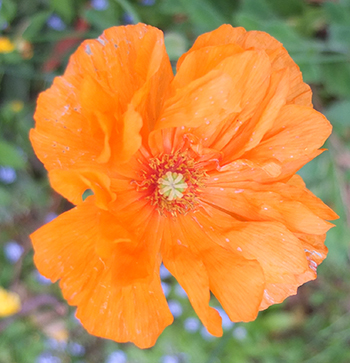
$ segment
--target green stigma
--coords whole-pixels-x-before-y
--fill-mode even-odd
[[[159,188],[159,193],[164,196],[170,201],[178,198],[179,199],[183,197],[183,192],[187,189],[188,185],[184,180],[183,175],[180,173],[172,172],[168,171],[163,177],[158,180]]]

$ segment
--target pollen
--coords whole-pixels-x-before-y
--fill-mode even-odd
[[[142,182],[136,182],[138,191],[145,193],[145,198],[149,200],[151,204],[155,206],[161,215],[175,217],[179,214],[186,214],[197,207],[198,203],[198,197],[201,191],[205,186],[204,180],[208,177],[205,171],[186,151],[182,152],[178,151],[171,154],[164,154],[154,158],[149,159],[149,163],[142,173]]]

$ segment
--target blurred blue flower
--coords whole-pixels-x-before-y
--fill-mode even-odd
[[[107,358],[107,359],[106,363],[126,363],[127,361],[127,354],[120,350],[119,350],[112,352]]]
[[[45,223],[49,223],[50,222],[57,217],[57,214],[53,213],[54,212],[50,212],[45,216],[44,221]]]
[[[124,13],[122,19],[123,17],[123,24],[127,25],[128,24],[134,24],[135,22],[133,17],[132,14],[128,13]]]
[[[187,298],[187,294],[185,290],[183,289],[181,285],[177,284],[175,287],[175,293],[178,297],[183,298]]]
[[[108,0],[91,0],[91,6],[96,10],[101,11],[105,10],[109,7],[109,3]]]
[[[208,341],[215,339],[216,337],[209,333],[207,329],[203,326],[200,332],[200,333],[203,338],[204,339]]]
[[[9,22],[4,21],[6,22],[3,22],[0,26],[0,30],[3,30],[7,28],[9,24],[7,23]]]
[[[48,26],[53,29],[58,31],[62,31],[65,30],[66,26],[66,25],[63,21],[58,15],[54,14],[52,15],[51,15],[47,21]]]
[[[8,241],[4,246],[4,253],[6,258],[9,262],[13,264],[17,262],[20,258],[22,255],[24,251],[24,248],[16,242],[14,241]]]
[[[82,356],[85,354],[85,347],[82,345],[78,343],[74,342],[69,342],[67,349],[69,353],[73,356],[77,357]]]
[[[75,311],[72,315],[71,313],[70,320],[77,325],[81,325],[80,326],[82,325],[80,319],[76,316],[77,312],[77,310],[75,310]]]
[[[39,355],[36,360],[36,363],[61,363],[61,359],[59,357],[55,356],[48,352],[44,352]]]
[[[155,0],[141,0],[141,4],[145,6],[151,6],[155,4]]]
[[[232,328],[234,325],[234,324],[230,319],[226,312],[221,308],[219,307],[220,308],[216,308],[216,309],[219,313],[222,319],[222,326],[224,330],[228,330]]]
[[[247,332],[246,328],[245,328],[241,326],[237,326],[233,331],[233,337],[240,341],[245,340],[247,336]]]
[[[52,338],[50,338],[46,340],[45,344],[48,349],[53,350],[59,351],[63,351],[66,349],[67,345],[66,341],[59,340]]]
[[[13,168],[4,166],[0,166],[0,181],[1,181],[6,184],[10,184],[14,182],[16,180],[17,176],[16,172]]]
[[[163,292],[166,297],[169,295],[171,289],[170,285],[164,282],[161,282],[161,287],[162,285]]]
[[[184,327],[189,333],[193,333],[197,332],[200,326],[200,320],[194,317],[188,317],[184,322]]]
[[[35,280],[40,284],[43,285],[47,285],[51,284],[51,280],[47,278],[40,274],[41,273],[37,270],[36,270],[33,272]]]
[[[169,300],[168,302],[169,308],[173,316],[176,318],[182,315],[182,310],[183,312],[182,305],[176,300]]]
[[[166,355],[161,358],[161,363],[179,363],[179,359],[176,356]]]
[[[160,275],[161,279],[165,279],[171,276],[171,275],[167,268],[162,264],[160,268]]]

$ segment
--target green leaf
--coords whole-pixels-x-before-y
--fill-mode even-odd
[[[0,165],[7,166],[17,169],[21,169],[25,167],[25,163],[24,159],[21,154],[15,146],[2,140],[0,140]]]
[[[349,4],[348,6],[346,6],[340,3],[327,1],[324,5],[325,12],[330,23],[339,24],[345,25],[345,26],[349,24],[350,12]]]
[[[334,64],[322,64],[322,77],[325,84],[328,92],[332,95],[344,97],[350,97],[350,63],[336,63]]]
[[[3,0],[1,6],[1,17],[2,17],[9,23],[11,22],[16,15],[17,9],[16,2],[12,0]]]
[[[329,36],[328,40],[330,44],[332,44],[333,47],[337,47],[340,52],[344,52],[345,51],[348,53],[347,56],[350,57],[349,51],[350,49],[350,25],[345,25],[331,24],[329,28]],[[350,20],[350,15],[349,18]]]
[[[135,24],[141,22],[141,20],[137,12],[134,7],[129,1],[125,0],[113,0],[120,5],[122,9],[132,17]]]
[[[179,33],[175,32],[167,32],[164,37],[164,40],[168,55],[170,60],[172,61],[176,61],[187,49],[187,41],[185,37]]]
[[[87,21],[90,24],[95,27],[100,33],[104,31],[106,28],[114,26],[117,24],[117,20],[119,15],[116,9],[108,9],[104,11],[99,11],[92,9],[87,9],[84,13],[84,17]]]
[[[350,111],[350,100],[345,100],[343,101],[338,101],[329,106],[324,113],[329,120],[332,124],[339,135],[343,135],[350,132],[350,127],[349,119]]]
[[[251,16],[263,21],[267,24],[267,18],[270,22],[272,19],[276,19],[276,15],[269,4],[264,0],[254,1],[256,0],[246,0],[241,3],[240,12],[241,13],[247,16]]]
[[[52,0],[52,7],[55,12],[60,16],[61,16],[64,21],[68,23],[70,23],[73,19],[75,15],[74,6],[75,1],[67,0]]]
[[[304,7],[305,7],[305,1],[303,0],[290,0],[286,1],[274,0],[268,0],[266,1],[273,10],[274,8],[274,12],[277,12],[283,16],[293,16],[298,15],[302,12]]]
[[[183,8],[186,13],[195,26],[196,30],[198,34],[216,29],[218,27],[223,24],[227,22],[228,19],[222,14],[215,9],[210,3],[205,0],[194,0],[190,1],[186,0],[180,0]]]
[[[25,30],[22,35],[24,39],[26,39],[30,41],[34,40],[40,33],[42,29],[46,23],[47,19],[49,18],[52,13],[47,11],[43,12],[41,12],[30,17],[28,21],[29,23],[28,27]]]

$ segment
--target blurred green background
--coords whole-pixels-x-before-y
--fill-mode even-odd
[[[350,276],[349,272],[350,178],[350,1],[295,0],[78,0],[0,0],[0,261],[0,286],[19,295],[22,307],[17,314],[0,318],[0,363],[82,363],[95,362],[118,363],[134,362],[147,363],[209,363],[234,362],[271,363],[275,362],[342,363],[350,362]],[[131,344],[121,344],[89,336],[74,316],[74,308],[69,307],[62,298],[59,289],[38,273],[32,261],[33,254],[28,235],[40,226],[71,207],[68,203],[50,189],[44,168],[34,155],[28,139],[28,131],[33,125],[33,114],[38,93],[49,87],[54,77],[62,73],[70,55],[84,38],[96,38],[108,26],[135,23],[140,21],[156,26],[164,31],[168,53],[174,65],[181,54],[188,49],[198,35],[214,29],[224,23],[268,32],[282,42],[303,72],[304,80],[313,87],[315,108],[327,115],[335,130],[325,146],[330,149],[300,171],[310,189],[337,212],[340,218],[327,237],[329,256],[319,269],[318,279],[301,287],[297,295],[261,313],[256,321],[248,324],[232,324],[222,311],[225,332],[222,338],[213,338],[201,325],[180,288],[166,271],[162,270],[163,285],[176,321],[161,336],[154,348],[142,351]]]

